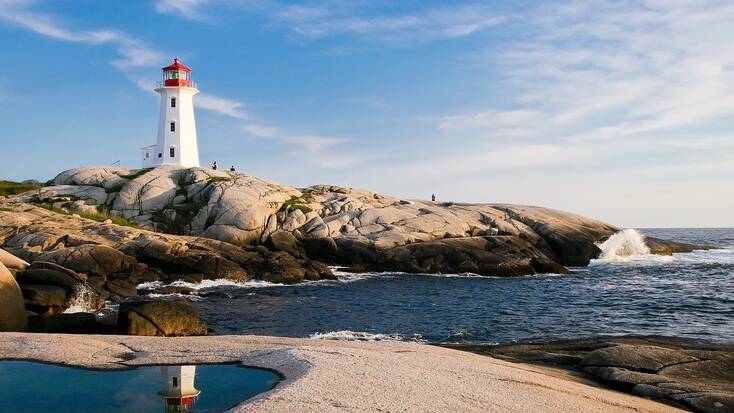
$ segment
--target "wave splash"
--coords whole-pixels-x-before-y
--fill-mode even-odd
[[[630,257],[650,255],[650,249],[645,243],[644,235],[633,229],[625,229],[614,234],[598,246],[602,251],[599,259],[614,261]]]
[[[356,341],[391,341],[408,342],[423,343],[426,341],[418,334],[409,337],[399,334],[387,334],[363,332],[357,332],[349,330],[341,330],[322,333],[314,333],[309,336],[310,339],[331,340]]]
[[[97,310],[92,303],[96,298],[96,295],[88,285],[84,284],[80,284],[75,287],[70,300],[68,308],[63,312],[66,313],[93,312]]]

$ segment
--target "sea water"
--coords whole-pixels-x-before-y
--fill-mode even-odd
[[[194,376],[193,387],[199,394],[190,401],[185,402],[175,399],[168,401],[162,396],[161,391],[169,390],[169,397],[177,389],[168,389],[173,383],[170,369],[163,369],[159,366],[147,366],[124,370],[96,370],[75,368],[25,361],[0,361],[0,412],[27,413],[47,412],[64,413],[80,412],[89,413],[156,413],[170,411],[205,413],[223,412],[245,400],[270,389],[281,379],[278,375],[268,370],[238,367],[234,365],[210,365],[186,366]],[[176,387],[185,387],[186,382],[177,378]],[[191,410],[182,408],[190,405]]]
[[[425,274],[381,273],[351,274],[339,272],[341,280],[312,282],[289,286],[256,282],[206,281],[200,284],[178,283],[198,290],[190,299],[196,300],[207,323],[218,334],[255,334],[334,339],[387,340],[407,340],[436,343],[503,343],[521,340],[546,340],[604,335],[662,335],[731,343],[734,327],[734,229],[656,229],[652,230],[628,230],[614,236],[601,246],[604,254],[587,267],[573,268],[571,274],[550,274],[520,277],[480,277],[469,274]],[[651,255],[642,242],[642,234],[683,242],[711,245],[719,249],[666,256]]]

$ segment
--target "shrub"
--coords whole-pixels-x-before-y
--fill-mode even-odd
[[[302,199],[294,197],[284,202],[280,210],[282,211],[289,212],[293,211],[297,209],[305,214],[311,212],[312,210],[308,205],[304,204]]]
[[[115,224],[134,228],[138,228],[137,225],[130,222],[126,219],[122,217],[114,217],[109,215],[106,210],[94,213],[90,212],[83,212],[79,211],[71,212],[65,209],[56,207],[47,203],[35,204],[40,207],[56,213],[67,215],[74,213],[81,217],[93,220],[99,222],[110,220]]]
[[[4,180],[0,180],[0,195],[6,196],[7,195],[14,195],[29,191],[39,189],[44,185],[33,183],[22,183],[11,181]]]

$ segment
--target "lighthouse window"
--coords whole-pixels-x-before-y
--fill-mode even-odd
[[[177,98],[173,97],[171,99],[171,108],[175,108],[176,106],[176,99]]]
[[[170,125],[170,132],[175,132],[176,128],[175,130],[175,122],[171,122]]]
[[[173,147],[170,148],[170,152],[169,154],[171,158],[175,157],[175,148]]]
[[[172,383],[174,388],[177,387],[178,387],[178,379],[177,377],[173,377],[172,379]]]

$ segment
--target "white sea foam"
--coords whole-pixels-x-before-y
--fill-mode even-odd
[[[203,280],[197,283],[188,282],[180,280],[169,283],[168,284],[161,281],[157,281],[142,283],[136,287],[140,290],[153,290],[168,286],[189,288],[196,291],[204,289],[209,289],[221,287],[248,288],[276,287],[281,286],[285,286],[285,284],[279,284],[258,280],[239,282],[227,279],[219,279],[215,280]]]
[[[422,343],[426,341],[419,335],[414,335],[410,338],[400,334],[387,334],[363,332],[358,332],[347,330],[340,330],[336,331],[321,333],[315,333],[309,336],[310,339],[331,340],[356,341],[390,341],[411,342]]]
[[[75,288],[72,294],[69,307],[63,312],[66,313],[93,312],[96,310],[92,305],[92,300],[97,298],[93,290],[87,284],[78,284]]]
[[[644,236],[636,230],[632,229],[625,229],[614,234],[605,241],[597,246],[603,251],[599,259],[612,261],[621,259],[623,260],[630,257],[650,255],[650,250],[645,243]]]

